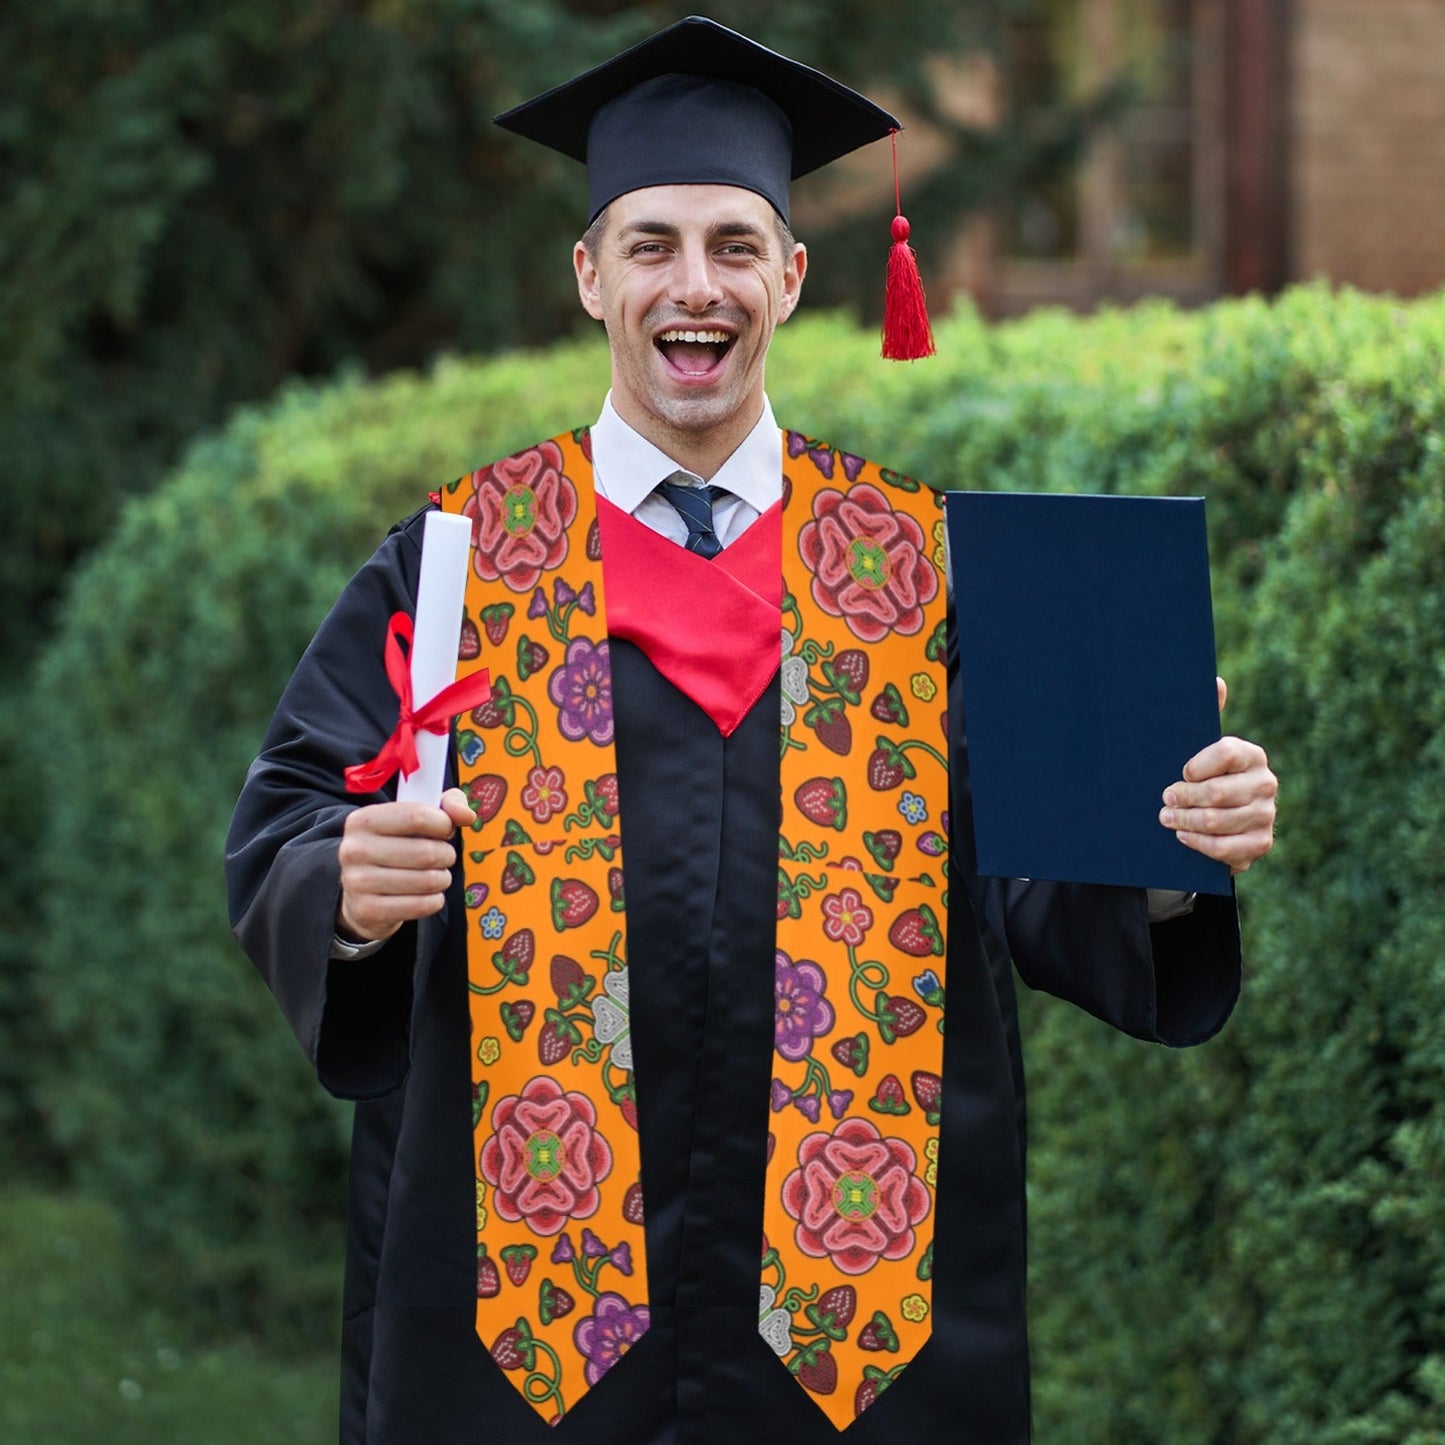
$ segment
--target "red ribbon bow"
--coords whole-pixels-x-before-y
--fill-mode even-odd
[[[415,739],[419,729],[439,735],[446,734],[453,718],[490,700],[489,673],[484,669],[451,683],[418,709],[413,709],[412,686],[409,661],[414,635],[413,618],[399,610],[389,618],[384,658],[388,679],[399,700],[399,717],[394,730],[374,759],[345,769],[344,777],[348,792],[367,793],[379,790],[399,771],[406,778],[420,766]]]

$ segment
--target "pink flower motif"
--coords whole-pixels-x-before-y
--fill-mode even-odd
[[[539,766],[530,770],[528,782],[521,794],[522,803],[530,812],[535,821],[542,824],[555,814],[564,810],[567,805],[567,795],[563,785],[565,780],[563,772],[559,767],[544,768]]]
[[[512,592],[524,593],[535,587],[543,572],[558,567],[567,554],[566,529],[578,512],[575,486],[563,475],[561,450],[550,440],[471,474],[474,491],[461,510],[473,520],[475,549],[473,555],[475,571],[486,582],[501,578]]]
[[[481,1175],[495,1188],[493,1202],[498,1216],[512,1223],[522,1219],[539,1236],[558,1234],[570,1220],[586,1219],[595,1213],[601,1200],[597,1186],[612,1170],[612,1152],[604,1137],[596,1131],[596,1114],[592,1102],[582,1093],[566,1092],[549,1075],[531,1078],[519,1095],[508,1095],[498,1102],[492,1117],[492,1133],[480,1151]]]
[[[802,1252],[812,1258],[828,1257],[843,1274],[858,1275],[870,1270],[878,1259],[895,1260],[906,1258],[915,1248],[914,1227],[928,1215],[931,1206],[927,1186],[914,1172],[917,1160],[914,1150],[904,1140],[883,1137],[870,1120],[852,1117],[839,1123],[831,1134],[810,1133],[799,1148],[799,1166],[783,1181],[782,1202],[789,1215],[798,1221],[795,1239]]]
[[[845,888],[836,894],[826,895],[821,902],[824,915],[823,929],[826,937],[835,942],[840,941],[851,947],[860,946],[873,922],[873,912],[863,903],[860,892],[852,888]]]
[[[800,556],[813,574],[812,593],[817,604],[828,614],[844,618],[855,636],[874,643],[893,631],[906,635],[917,633],[923,625],[922,607],[938,594],[938,573],[924,551],[924,531],[911,517],[893,510],[879,489],[863,483],[845,493],[830,489],[819,492],[814,501],[814,518],[804,525],[799,538]]]

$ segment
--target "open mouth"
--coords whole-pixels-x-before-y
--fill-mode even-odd
[[[655,344],[673,369],[683,375],[700,377],[708,375],[719,366],[735,339],[732,334],[716,329],[687,329],[675,328],[660,333],[656,339]]]

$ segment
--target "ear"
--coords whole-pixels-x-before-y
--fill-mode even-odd
[[[573,257],[580,301],[587,314],[595,320],[602,321],[604,317],[601,299],[601,285],[597,268],[589,256],[585,245],[579,240],[574,246]]]
[[[784,287],[779,307],[778,320],[779,325],[789,318],[797,306],[807,267],[807,257],[806,246],[796,242],[792,255],[785,264],[784,275]]]

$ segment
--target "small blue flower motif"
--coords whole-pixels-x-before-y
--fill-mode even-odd
[[[929,969],[912,979],[912,986],[916,994],[926,1003],[940,1007],[944,997],[942,984],[933,970]]]
[[[482,738],[471,730],[467,730],[458,737],[458,751],[464,763],[471,766],[481,757],[485,750],[485,744]]]
[[[506,917],[495,905],[480,917],[479,923],[483,937],[490,940],[500,939],[506,926]]]
[[[920,795],[905,791],[899,800],[898,809],[908,823],[917,824],[926,820],[928,816],[928,811],[926,802]]]

